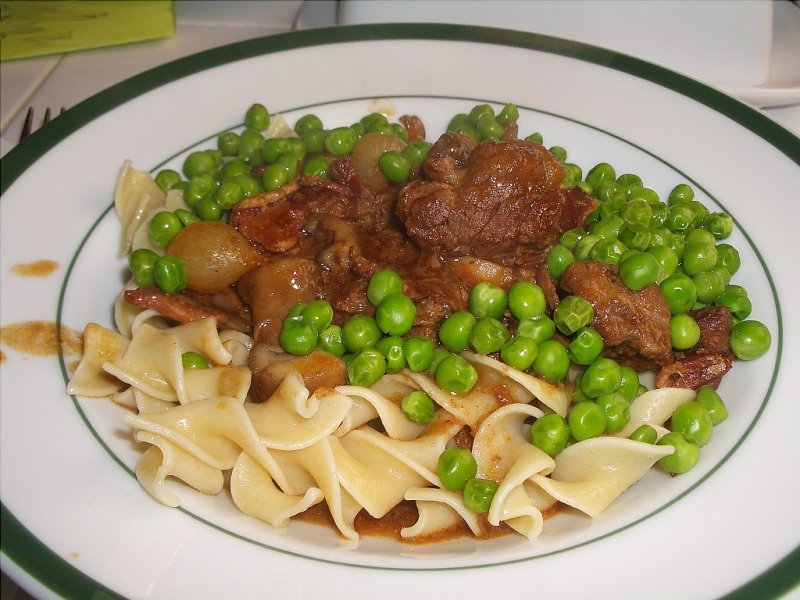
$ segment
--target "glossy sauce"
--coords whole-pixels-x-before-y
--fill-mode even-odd
[[[82,351],[82,334],[63,326],[58,330],[55,323],[46,321],[26,321],[0,327],[0,343],[21,352],[36,356],[52,356],[57,354],[59,349],[59,336],[60,334],[61,351],[66,356],[79,356]]]

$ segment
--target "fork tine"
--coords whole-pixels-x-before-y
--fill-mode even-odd
[[[44,125],[50,122],[51,116],[51,110],[48,106],[48,108],[46,108],[44,116],[42,121],[42,125]]]
[[[22,129],[20,134],[19,141],[20,142],[30,135],[32,129],[33,119],[33,107],[31,106],[28,110],[24,121]]]

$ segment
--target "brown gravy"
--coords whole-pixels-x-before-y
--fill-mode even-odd
[[[20,263],[11,267],[11,271],[17,275],[33,277],[45,277],[56,271],[59,266],[57,262],[52,260],[38,260],[30,263]]]
[[[60,333],[61,350],[65,356],[79,356],[82,352],[82,338],[81,334],[62,325],[59,331],[55,323],[47,321],[26,321],[0,327],[0,343],[21,352],[36,356],[50,356],[58,354],[58,334]]]

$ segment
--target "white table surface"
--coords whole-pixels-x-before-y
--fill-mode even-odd
[[[37,126],[48,106],[55,115],[62,107],[67,108],[123,80],[164,63],[208,49],[243,40],[289,31],[296,27],[310,27],[335,24],[336,2],[321,0],[290,0],[217,2],[194,0],[176,0],[176,34],[166,39],[59,55],[4,62],[0,63],[0,156],[4,156],[16,146],[28,107],[33,107]],[[794,86],[800,79],[800,54],[794,54],[800,43],[800,6],[787,0],[777,0],[775,4],[775,31],[781,33],[774,49],[770,85],[789,93],[790,105],[762,108],[763,112],[800,136],[800,102],[795,100]],[[0,584],[0,597],[9,600],[25,600],[32,598],[3,574]],[[762,104],[775,104],[768,100]]]

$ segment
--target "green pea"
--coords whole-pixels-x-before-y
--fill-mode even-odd
[[[602,395],[612,393],[621,385],[622,375],[621,369],[618,363],[612,359],[602,357],[597,359],[587,367],[581,379],[581,388],[590,398],[596,398]]]
[[[576,243],[573,253],[577,261],[584,261],[589,260],[591,251],[593,247],[600,239],[597,235],[591,234],[587,234]]]
[[[543,144],[543,137],[541,133],[539,132],[535,132],[524,138],[528,141],[541,145]]]
[[[502,322],[497,319],[487,317],[478,319],[472,330],[470,337],[470,346],[477,352],[481,354],[488,354],[500,351],[510,336],[508,329]]]
[[[283,166],[276,163],[268,166],[262,173],[262,185],[265,191],[270,192],[278,189],[289,181],[287,171]]]
[[[388,335],[399,336],[406,335],[413,325],[416,314],[416,308],[412,300],[407,296],[403,294],[390,294],[383,299],[377,308],[375,318],[379,328]]]
[[[727,419],[728,415],[727,408],[716,390],[706,385],[699,388],[694,401],[701,406],[706,409],[713,425],[715,426]]]
[[[403,344],[403,350],[409,369],[413,372],[420,372],[430,368],[434,359],[434,346],[433,341],[425,337],[416,337],[412,336],[404,339]]]
[[[748,296],[747,290],[743,286],[739,285],[731,284],[727,284],[723,293],[727,293],[739,295]]]
[[[199,201],[195,207],[195,210],[199,218],[205,221],[219,221],[222,216],[222,209],[218,203],[212,198],[204,198]]]
[[[306,161],[303,167],[303,174],[326,179],[330,179],[330,162],[325,156],[316,156]]]
[[[137,284],[142,287],[154,285],[153,270],[155,264],[159,258],[158,254],[152,250],[145,248],[140,248],[135,250],[129,255],[128,264],[133,277]]]
[[[502,317],[507,305],[507,295],[505,291],[498,286],[485,282],[481,282],[474,286],[470,293],[468,301],[470,312],[478,318],[488,317],[498,319]]]
[[[747,296],[725,292],[724,292],[716,299],[715,304],[719,306],[724,306],[728,308],[735,319],[740,321],[745,319],[751,314],[752,308],[752,304]]]
[[[329,131],[325,139],[324,146],[326,151],[335,156],[342,156],[350,154],[358,141],[358,137],[355,131],[350,127],[339,127]]]
[[[660,199],[658,195],[653,189],[646,187],[642,187],[636,189],[630,190],[628,194],[629,201],[644,201],[650,205],[654,205],[660,202]]]
[[[561,416],[555,413],[551,413],[542,416],[534,421],[529,431],[529,439],[532,444],[544,452],[553,457],[563,451],[569,441],[570,433],[570,429],[566,420]]]
[[[389,132],[394,136],[405,142],[408,138],[408,133],[405,127],[400,123],[391,123]]]
[[[381,339],[376,346],[386,360],[386,371],[390,373],[395,373],[400,371],[405,368],[407,364],[403,348],[403,339],[397,336],[389,336]]]
[[[551,319],[545,315],[535,317],[527,318],[520,320],[515,331],[515,336],[520,337],[527,337],[540,344],[552,338],[556,331],[555,323]]]
[[[671,432],[664,435],[657,443],[659,445],[669,445],[674,448],[674,452],[670,455],[661,458],[658,462],[662,469],[669,473],[676,474],[685,473],[695,466],[699,460],[700,456],[700,447],[695,443],[689,440],[679,432]]]
[[[565,163],[567,158],[568,154],[567,150],[561,146],[556,145],[550,147],[549,150],[550,154],[560,163]]]
[[[279,337],[279,343],[284,350],[289,353],[298,356],[305,356],[311,353],[317,346],[319,334],[317,329],[303,318],[288,318],[283,322]]]
[[[517,122],[519,118],[519,111],[516,105],[510,103],[506,103],[503,107],[497,116],[497,120],[501,125],[505,125],[510,123]]]
[[[346,348],[342,340],[342,330],[340,326],[332,324],[319,332],[317,345],[320,349],[325,351],[334,356],[341,357],[346,353]]]
[[[192,351],[188,351],[181,354],[182,365],[183,369],[204,369],[209,368],[209,364],[206,358],[200,353]]]
[[[731,275],[733,275],[739,270],[741,262],[739,252],[733,246],[723,243],[716,246],[717,252],[717,264],[726,268]]]
[[[603,181],[614,181],[616,178],[616,174],[614,168],[609,163],[601,162],[591,168],[587,174],[585,181],[594,188],[597,188]]]
[[[599,405],[592,401],[582,401],[575,404],[570,411],[567,418],[570,431],[573,437],[578,441],[582,441],[602,435],[605,432],[607,424],[607,418],[604,411]]]
[[[455,446],[445,449],[440,455],[437,462],[437,474],[443,487],[449,490],[456,491],[460,491],[464,489],[467,481],[475,477],[477,473],[477,461],[468,449]]]
[[[182,181],[180,173],[172,169],[163,169],[157,173],[154,180],[161,190],[165,192],[177,186]]]
[[[240,185],[234,181],[226,181],[217,189],[214,198],[223,210],[227,210],[232,209],[234,205],[241,201],[244,197],[244,194]]]
[[[731,348],[738,359],[745,360],[753,360],[763,355],[769,350],[771,343],[771,336],[769,330],[762,322],[754,320],[745,320],[736,324],[732,329],[729,340]]]
[[[477,372],[473,366],[460,356],[454,354],[444,358],[437,366],[435,374],[435,378],[439,387],[446,391],[456,393],[465,393],[470,391],[474,386],[477,381]]]
[[[580,228],[574,228],[565,232],[561,237],[558,243],[571,251],[574,251],[576,244],[586,235],[586,231]]]
[[[240,136],[236,133],[232,131],[228,131],[219,135],[217,139],[217,147],[224,156],[230,157],[237,156],[239,152],[240,140]]]
[[[649,202],[643,198],[636,197],[629,200],[622,212],[622,219],[628,223],[641,225],[645,227],[649,227],[651,223],[653,215],[653,210]],[[638,190],[640,193],[642,190]]]
[[[239,186],[242,192],[244,198],[249,198],[262,192],[263,190],[259,182],[249,175],[239,175],[233,179]]]
[[[653,214],[650,224],[653,227],[663,227],[669,215],[669,210],[667,205],[663,202],[651,203],[651,207]]]
[[[530,338],[522,337],[515,337],[504,344],[500,351],[503,362],[511,367],[521,371],[524,371],[531,367],[535,358],[538,353],[538,344]]]
[[[717,212],[718,213],[711,213],[704,218],[701,227],[711,232],[717,241],[728,238],[731,234],[733,229],[733,219],[729,214]]]
[[[482,116],[487,115],[494,117],[494,111],[492,107],[488,104],[483,104],[475,105],[471,110],[468,116],[469,123],[472,125],[477,127],[479,121]]]
[[[616,239],[625,221],[619,215],[611,214],[594,223],[590,229],[590,234],[597,236],[600,240],[609,239]]]
[[[461,311],[449,315],[442,323],[437,334],[443,346],[452,352],[460,352],[469,347],[470,339],[473,330],[477,322],[476,318],[472,313]]]
[[[258,130],[247,128],[240,134],[239,151],[238,156],[246,161],[252,161],[255,155],[262,160],[262,153],[265,142],[265,138]]]
[[[670,330],[672,347],[678,350],[686,350],[694,346],[699,341],[700,335],[700,328],[693,318],[687,314],[679,314],[671,317],[670,322]]]
[[[440,363],[446,358],[453,355],[452,353],[443,348],[439,347],[435,347],[433,351],[433,355],[430,366],[428,368],[428,372],[431,376],[435,376],[437,370]]]
[[[331,324],[334,314],[333,310],[329,302],[323,299],[318,299],[306,304],[302,309],[300,314],[304,320],[318,331],[324,330]]]
[[[663,280],[659,285],[667,303],[671,314],[674,315],[680,314],[685,312],[695,305],[697,298],[696,287],[692,279],[685,275],[681,274],[674,274]]]
[[[364,387],[369,387],[384,375],[386,371],[386,361],[380,351],[373,347],[365,347],[356,353],[347,366],[347,370],[349,382],[353,385]]]
[[[640,382],[638,375],[634,369],[626,365],[620,365],[621,380],[619,386],[616,391],[624,397],[628,402],[632,402],[638,395]]]
[[[599,396],[595,401],[603,410],[606,416],[606,432],[613,433],[620,431],[627,425],[631,417],[629,403],[621,394],[614,392]]]
[[[378,271],[371,277],[367,287],[367,297],[369,301],[373,306],[377,307],[385,297],[391,294],[401,294],[405,291],[402,280],[397,273],[389,269],[384,269]]]
[[[200,222],[200,219],[193,213],[188,210],[184,209],[177,209],[173,212],[178,218],[184,227],[195,223]]]
[[[641,252],[630,256],[620,262],[620,275],[623,281],[628,288],[634,291],[638,291],[656,282],[660,274],[660,265],[654,256],[650,254]]]
[[[165,248],[176,235],[182,230],[183,226],[180,220],[173,212],[165,211],[160,211],[153,216],[148,225],[148,234],[151,241],[157,248]]]
[[[540,343],[537,355],[533,364],[533,369],[535,373],[551,382],[558,382],[563,380],[569,371],[570,361],[566,348],[560,342],[551,339]]]
[[[499,486],[496,482],[490,480],[478,478],[471,478],[466,483],[464,489],[464,504],[467,509],[480,514],[488,512],[495,494]]]
[[[187,283],[188,275],[186,266],[182,260],[176,257],[170,256],[163,256],[156,261],[153,267],[153,280],[157,287],[168,294],[173,295],[178,293],[184,290]]]
[[[300,137],[304,136],[311,131],[318,131],[324,129],[323,124],[320,118],[313,114],[306,114],[299,119],[295,124],[294,130]]]
[[[188,181],[184,195],[184,200],[188,206],[195,208],[200,201],[204,199],[212,199],[217,186],[216,181],[209,175],[194,176]]]
[[[389,124],[387,117],[381,113],[374,112],[366,115],[359,120],[365,127],[368,132],[374,131],[376,126],[385,125]]]
[[[664,224],[669,230],[676,232],[686,232],[692,225],[695,217],[695,213],[687,203],[671,204]]]
[[[587,300],[580,296],[571,295],[563,298],[556,307],[553,314],[553,320],[559,331],[566,335],[571,335],[579,329],[589,324],[594,317],[593,307]]]
[[[708,231],[704,229],[694,229],[686,234],[685,239],[687,245],[702,244],[708,244],[715,245],[716,241],[713,235]]]
[[[387,151],[380,156],[378,160],[378,166],[382,174],[390,181],[394,183],[403,183],[408,180],[411,168],[411,162],[401,151]]]
[[[407,144],[403,151],[403,155],[409,160],[412,165],[418,165],[424,161],[432,145],[431,143],[423,141],[418,141]]]
[[[348,320],[342,328],[342,341],[349,352],[358,352],[367,347],[375,345],[382,337],[381,331],[373,317],[366,315],[355,315]]]
[[[640,176],[633,174],[629,173],[625,173],[618,176],[616,180],[616,183],[626,190],[634,190],[639,189],[643,187],[643,182]]]
[[[592,260],[603,262],[607,264],[617,265],[621,260],[622,255],[628,250],[623,243],[616,239],[600,239],[592,248],[589,255]]]
[[[625,222],[621,228],[619,234],[619,239],[627,248],[642,251],[646,250],[650,246],[651,238],[650,230],[644,225],[637,223]]]
[[[691,401],[676,408],[671,417],[671,427],[674,432],[678,432],[682,434],[689,440],[701,447],[707,444],[712,435],[713,423],[707,410],[700,404],[694,401]]]
[[[570,359],[575,363],[581,365],[588,365],[595,361],[600,355],[604,347],[604,343],[602,337],[596,330],[589,327],[581,327],[575,334],[567,349]]]
[[[435,416],[436,407],[434,401],[424,391],[416,390],[406,395],[401,402],[401,410],[408,419],[419,424],[428,424],[432,422]]]
[[[629,439],[649,444],[655,444],[658,439],[658,432],[651,426],[647,424],[644,424],[640,426],[630,434]]]
[[[279,156],[274,166],[272,167],[281,167],[285,169],[287,182],[293,180],[296,175],[299,161],[291,151],[287,151]]]
[[[250,176],[251,172],[249,167],[242,161],[238,159],[232,159],[223,166],[220,173],[222,181],[233,180],[241,176]]]
[[[519,320],[544,314],[547,307],[546,300],[542,288],[535,283],[527,281],[520,281],[511,286],[507,295],[507,301],[508,307],[514,317]]]
[[[712,269],[716,265],[718,258],[718,252],[716,247],[712,244],[696,244],[692,245],[687,245],[683,255],[683,268],[687,275],[692,275]]]
[[[725,282],[718,272],[712,270],[696,274],[692,278],[696,288],[697,296],[698,301],[704,304],[711,304],[715,302],[720,295],[724,292]]]
[[[323,152],[325,148],[325,142],[328,132],[325,130],[310,130],[303,137],[307,153],[316,153]]]
[[[273,164],[277,162],[279,156],[290,151],[289,143],[287,138],[270,138],[265,140],[263,147],[261,149],[261,154],[264,161],[268,164]]]
[[[193,151],[185,158],[182,169],[184,174],[187,179],[200,175],[211,173],[214,169],[216,165],[213,157],[207,151]]]
[[[505,131],[502,125],[499,124],[494,114],[487,114],[482,114],[475,125],[481,140],[499,140],[504,135]]]
[[[270,115],[268,110],[263,104],[255,103],[248,108],[245,114],[245,125],[249,128],[260,131],[264,131],[268,128],[270,120]]]
[[[694,190],[688,184],[682,183],[675,186],[671,191],[668,198],[669,204],[678,204],[690,201],[694,199]]]
[[[594,190],[594,196],[608,208],[608,212],[615,213],[619,211],[626,202],[626,196],[624,188],[620,184],[615,181],[605,180]]]
[[[675,272],[679,263],[679,258],[673,249],[668,246],[655,246],[647,250],[647,252],[656,258],[660,268],[660,273],[657,281],[661,281]]]
[[[673,234],[669,229],[665,228],[656,228],[654,227],[650,229],[651,237],[650,247],[666,246],[671,238],[675,235],[680,235],[678,234]]]
[[[546,263],[548,270],[553,277],[559,280],[569,265],[575,262],[575,257],[568,247],[561,244],[557,244],[551,248],[546,257]]]
[[[307,151],[306,144],[303,138],[297,137],[290,137],[286,139],[288,149],[287,151],[299,161],[303,159],[306,155]]]

